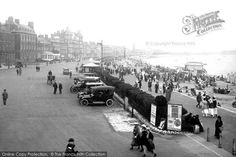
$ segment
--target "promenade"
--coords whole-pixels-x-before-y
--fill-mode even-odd
[[[76,63],[63,63],[51,64],[47,66],[42,63],[40,72],[36,72],[35,66],[29,66],[22,71],[22,76],[17,76],[15,69],[0,71],[0,91],[6,88],[9,95],[7,106],[3,106],[1,101],[0,112],[0,151],[64,151],[68,139],[71,137],[75,138],[76,150],[83,151],[106,151],[109,157],[139,157],[143,154],[136,150],[129,151],[132,134],[132,132],[121,132],[115,131],[104,115],[108,111],[122,108],[115,102],[114,107],[108,108],[105,106],[83,106],[79,105],[75,94],[70,93],[69,89],[73,81],[68,75],[62,75],[62,68],[67,67],[75,71]],[[216,154],[201,146],[192,143],[192,140],[183,136],[164,136],[154,135],[155,139],[156,151],[159,157],[168,157],[172,156],[179,157],[215,157]],[[50,69],[56,77],[56,80],[62,82],[63,86],[63,91],[62,96],[58,94],[54,95],[52,86],[46,84],[47,74]]]
[[[198,136],[202,139],[206,139],[207,135],[206,136],[207,131],[206,131],[208,127],[210,129],[209,136],[210,142],[214,144],[217,148],[218,146],[218,140],[214,137],[215,125],[216,118],[211,118],[203,117],[201,111],[201,109],[196,108],[196,98],[194,97],[188,96],[187,94],[183,94],[176,91],[175,90],[172,94],[170,103],[181,104],[189,111],[187,112],[192,112],[195,116],[195,114],[198,114],[205,130],[204,132],[197,135]],[[223,149],[224,149],[230,153],[232,152],[232,146],[233,138],[236,138],[236,115],[233,110],[231,113],[227,110],[220,108],[218,108],[218,114],[222,116],[223,124],[224,122],[224,128],[222,141],[222,145]],[[129,84],[133,85],[136,80],[136,79],[135,75],[125,75],[124,78],[125,83],[129,83]],[[152,88],[152,92],[148,92],[147,82],[143,81],[142,82],[142,89],[146,92],[151,94],[154,96],[160,95],[160,93],[155,93],[154,90],[154,84]],[[114,74],[114,76],[118,77],[119,76]],[[161,82],[160,85],[162,84]]]

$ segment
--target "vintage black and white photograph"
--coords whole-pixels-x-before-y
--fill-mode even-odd
[[[236,19],[235,0],[164,0],[70,0],[1,0],[0,5],[0,135],[0,157],[173,157],[231,157],[236,156]]]

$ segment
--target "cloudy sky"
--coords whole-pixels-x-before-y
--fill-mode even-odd
[[[35,30],[37,34],[50,34],[56,31],[68,27],[73,31],[80,30],[84,37],[84,41],[93,41],[97,42],[102,40],[106,44],[125,46],[132,48],[133,44],[137,48],[156,49],[167,52],[218,52],[230,50],[236,50],[236,17],[235,0],[207,0],[167,0],[163,1],[159,0],[6,0],[2,0],[0,7],[0,22],[4,23],[8,16],[12,16],[16,19],[20,19],[20,23],[25,24],[29,21],[33,21],[35,25]],[[213,11],[220,11],[218,16],[225,21],[221,30],[213,31],[199,37],[195,32],[189,35],[182,34],[182,28],[184,25],[182,21],[183,17],[190,15],[200,16]]]

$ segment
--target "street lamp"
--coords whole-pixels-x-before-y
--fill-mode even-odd
[[[101,66],[103,69],[103,41],[102,41],[99,43],[96,44],[101,46]]]

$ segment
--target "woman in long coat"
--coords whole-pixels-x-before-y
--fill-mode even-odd
[[[223,123],[221,119],[221,116],[218,116],[216,121],[215,124],[215,136],[218,140],[219,139],[222,132],[223,127]]]
[[[141,136],[141,134],[140,129],[138,124],[137,123],[134,127],[133,131],[133,135],[131,144],[131,148],[130,149],[132,150],[134,146],[138,146],[138,150],[140,148],[141,140],[140,142],[141,138],[140,140]]]

